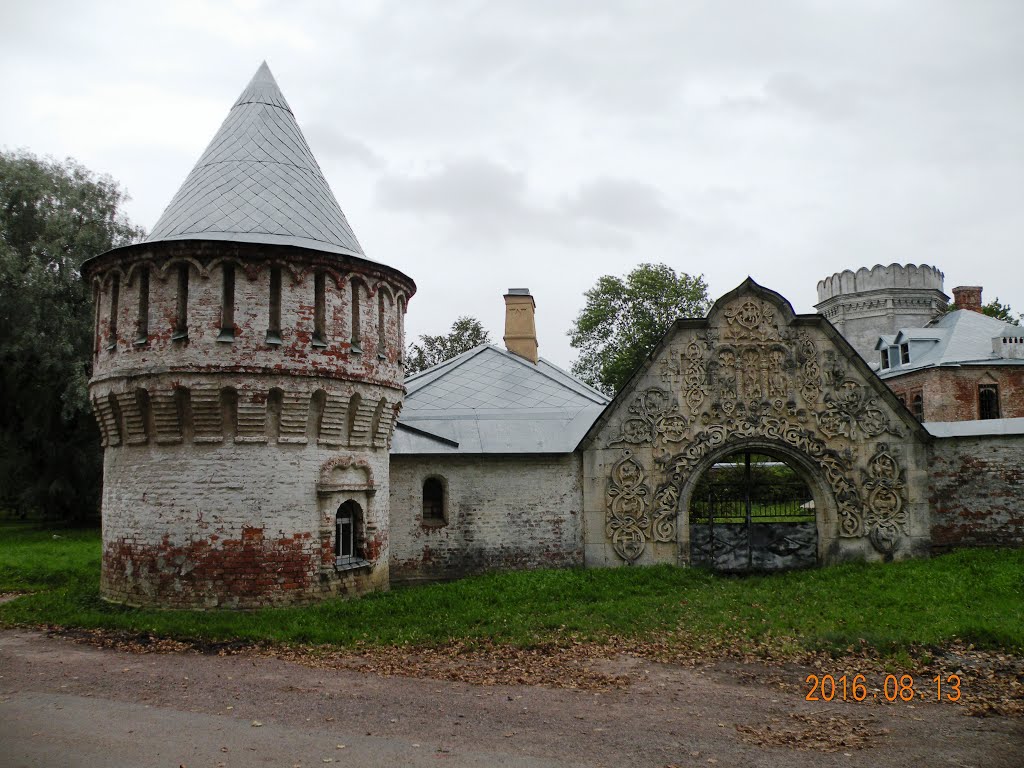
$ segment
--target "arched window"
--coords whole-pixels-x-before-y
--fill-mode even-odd
[[[979,419],[996,419],[1000,418],[998,387],[996,384],[983,384],[978,386],[979,412]]]
[[[425,525],[442,525],[446,524],[445,505],[445,489],[443,481],[437,477],[430,477],[424,480],[422,494],[422,520]]]
[[[362,511],[358,503],[352,500],[348,500],[340,505],[336,513],[335,528],[335,547],[336,565],[342,566],[357,563],[362,560],[357,532],[359,526],[361,522]]]
[[[911,405],[911,410],[915,417],[920,421],[924,421],[923,414],[923,394],[919,392],[912,396]]]

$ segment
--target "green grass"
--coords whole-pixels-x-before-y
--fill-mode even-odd
[[[212,641],[244,640],[338,645],[437,645],[457,640],[489,640],[521,646],[573,638],[600,641],[614,637],[714,647],[724,640],[757,646],[778,638],[799,649],[836,651],[865,644],[885,655],[900,655],[914,649],[943,646],[956,639],[988,648],[1024,653],[1024,551],[966,550],[936,558],[888,564],[854,564],[764,576],[726,577],[699,570],[668,567],[541,571],[491,574],[443,584],[405,588],[352,600],[332,600],[310,607],[243,612],[138,610],[106,604],[98,595],[99,533],[60,531],[58,540],[49,532],[6,526],[0,528],[0,591],[35,591],[0,607],[0,624],[39,624],[128,630],[161,636]]]

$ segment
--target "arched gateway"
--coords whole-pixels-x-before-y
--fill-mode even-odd
[[[784,298],[749,279],[717,302],[705,319],[679,320],[592,427],[583,442],[584,466],[585,559],[590,566],[642,563],[705,564],[730,570],[757,570],[864,559],[889,559],[928,554],[929,518],[925,469],[927,433],[827,320],[817,315],[797,315]],[[800,535],[789,535],[785,515],[765,513],[765,502],[745,498],[743,514],[709,514],[704,499],[693,497],[696,487],[721,471],[725,459],[749,454],[789,468],[811,495],[802,505]],[[729,558],[715,556],[731,546],[725,539],[738,541]],[[790,557],[802,548],[814,557]]]

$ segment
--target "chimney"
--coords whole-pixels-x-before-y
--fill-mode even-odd
[[[959,286],[952,289],[956,309],[970,310],[977,312],[982,312],[982,286]]]
[[[535,311],[535,303],[528,288],[510,288],[504,296],[506,307],[505,333],[503,338],[508,351],[536,364],[538,360],[538,346],[534,315]]]

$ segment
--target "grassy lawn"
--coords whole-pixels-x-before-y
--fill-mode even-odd
[[[98,532],[46,531],[5,524],[0,530],[0,590],[33,592],[0,606],[0,624],[36,624],[129,630],[173,638],[380,646],[407,644],[433,646],[456,640],[485,640],[520,646],[577,639],[601,641],[612,637],[714,647],[724,642],[805,650],[841,650],[865,645],[884,655],[901,655],[916,649],[941,646],[957,639],[985,648],[1024,653],[1024,551],[963,551],[936,558],[883,565],[850,564],[818,570],[749,577],[723,577],[700,570],[666,567],[544,571],[492,574],[444,584],[404,588],[352,600],[333,600],[310,607],[242,612],[155,611],[107,605],[98,595],[100,545]]]

